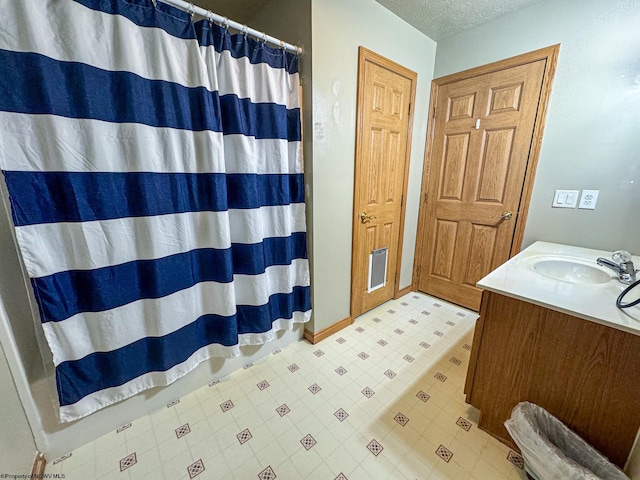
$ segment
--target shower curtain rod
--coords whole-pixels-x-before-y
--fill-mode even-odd
[[[244,25],[212,12],[196,6],[183,0],[158,0],[164,3],[169,4],[182,10],[205,17],[212,21],[218,22],[226,27],[231,27],[245,34],[248,34],[261,40],[278,46],[290,52],[300,55],[304,52],[302,48],[288,43],[259,31],[248,27]]]

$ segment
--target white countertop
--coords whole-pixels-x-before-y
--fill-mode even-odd
[[[640,336],[640,305],[621,310],[616,307],[616,299],[626,286],[618,281],[616,273],[607,268],[600,267],[595,263],[598,256],[610,259],[612,252],[596,250],[544,242],[536,242],[509,260],[479,281],[476,285],[481,288],[601,324]],[[532,266],[535,260],[562,257],[591,265],[611,275],[611,280],[605,283],[595,284],[574,283],[553,279],[536,272]],[[638,298],[640,294],[640,287],[636,287],[623,301],[627,303]],[[640,257],[633,255],[633,261],[636,268],[640,268]]]

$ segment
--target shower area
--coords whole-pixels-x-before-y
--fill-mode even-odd
[[[38,450],[50,461],[300,339],[311,310],[306,238],[298,57],[295,47],[235,25],[223,17],[202,18],[207,13],[188,4],[150,0],[67,0],[52,2],[1,0],[0,7],[8,19],[0,30],[0,54],[5,71],[0,76],[0,163],[2,167],[0,229],[0,338],[4,355]]]

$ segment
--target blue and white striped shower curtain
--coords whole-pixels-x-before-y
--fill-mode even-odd
[[[34,291],[46,339],[53,354],[62,422],[76,419],[151,387],[170,384],[212,356],[237,357],[241,346],[272,341],[276,332],[308,320],[311,312],[306,242],[297,57],[203,21],[194,23],[187,13],[153,0],[0,0],[0,161],[9,195],[17,241]]]

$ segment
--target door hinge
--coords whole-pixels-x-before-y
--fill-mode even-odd
[[[424,195],[424,203],[426,204],[428,200],[428,192],[425,192]]]
[[[408,108],[408,116],[411,116],[411,110],[412,104],[410,101]]]
[[[421,271],[421,266],[418,266],[417,271],[416,273],[418,277],[420,277]]]
[[[436,118],[436,107],[434,104],[433,111],[433,118]]]
[[[401,205],[400,205],[402,209],[404,202],[404,195],[402,195],[401,198]]]

